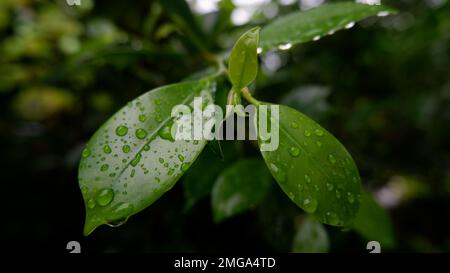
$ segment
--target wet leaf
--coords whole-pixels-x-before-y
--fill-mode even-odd
[[[335,226],[341,226],[348,225],[356,215],[359,206],[360,184],[360,179],[357,168],[351,156],[340,142],[332,135],[318,124],[303,114],[291,108],[279,105],[279,117],[272,111],[269,116],[273,121],[271,132],[279,131],[279,144],[276,150],[270,151],[264,151],[263,146],[270,142],[275,143],[276,134],[273,135],[269,141],[263,141],[259,138],[259,145],[264,159],[272,174],[280,186],[290,199],[309,214],[313,214],[320,222]]]
[[[381,244],[382,248],[390,248],[394,247],[396,243],[395,238],[393,227],[391,220],[387,212],[373,198],[370,193],[363,191],[362,194],[360,209],[357,216],[354,221],[353,226],[356,231],[363,237],[369,241],[377,241]]]
[[[259,32],[260,28],[256,27],[248,31],[241,36],[235,44],[231,52],[229,59],[229,77],[234,89],[238,92],[244,87],[245,87],[255,80],[258,70],[257,47],[259,40]]]
[[[246,159],[237,162],[227,169],[219,176],[214,185],[212,192],[212,205],[214,220],[217,222],[237,214],[254,208],[262,201],[270,187],[271,178],[263,161],[256,159]]]
[[[328,252],[329,248],[329,239],[328,234],[326,230],[322,224],[316,221],[310,217],[305,217],[299,227],[294,238],[292,246],[292,252],[301,253],[324,253]]]
[[[201,96],[204,102],[211,103],[214,84],[208,81],[195,81],[165,86],[149,91],[126,105],[103,124],[90,140],[82,154],[82,158],[79,167],[79,184],[86,204],[86,220],[84,230],[85,235],[90,234],[94,229],[103,224],[117,225],[125,222],[128,217],[142,210],[151,204],[172,187],[191,165],[205,146],[206,140],[189,141],[172,139],[171,131],[174,123],[171,117],[171,112],[174,106],[179,104],[192,106],[194,97]]]
[[[259,46],[264,50],[278,47],[281,49],[287,49],[296,44],[320,39],[323,36],[332,34],[336,31],[346,28],[350,28],[358,21],[371,16],[378,15],[383,16],[394,13],[394,10],[382,5],[370,5],[347,2],[341,3],[333,3],[322,5],[316,8],[305,11],[301,11],[289,14],[276,20],[264,27],[261,31],[260,43]]]

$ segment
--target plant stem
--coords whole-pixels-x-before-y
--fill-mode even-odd
[[[241,91],[243,97],[250,103],[257,106],[260,105],[260,102],[253,97],[252,97],[248,88],[249,87],[244,87]]]

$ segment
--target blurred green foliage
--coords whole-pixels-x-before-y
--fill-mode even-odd
[[[195,193],[188,204],[184,187],[191,182],[183,181],[154,205],[131,220],[126,226],[116,229],[103,228],[91,237],[82,239],[81,228],[84,216],[81,196],[77,187],[77,164],[83,145],[100,124],[128,101],[155,87],[179,81],[212,64],[207,56],[211,53],[222,54],[231,47],[238,36],[255,25],[263,25],[276,17],[299,9],[299,0],[283,6],[287,1],[260,1],[258,6],[241,6],[241,1],[221,0],[216,10],[206,14],[199,13],[194,0],[188,2],[196,13],[190,13],[183,1],[104,1],[82,0],[81,6],[70,6],[64,1],[1,0],[0,5],[0,73],[2,166],[5,197],[1,201],[10,206],[1,229],[10,248],[33,242],[30,247],[63,250],[67,241],[78,237],[86,251],[116,252],[133,251],[214,251],[252,250],[287,251],[299,249],[292,243],[299,240],[303,213],[287,200],[283,200],[283,193],[275,187],[257,209],[217,224],[213,223],[208,191]],[[445,220],[450,211],[450,2],[445,0],[394,0],[382,2],[399,10],[396,16],[367,19],[351,29],[284,51],[269,51],[259,56],[262,67],[256,82],[258,99],[288,104],[309,115],[335,135],[348,149],[357,163],[364,184],[390,216],[397,243],[390,251],[450,252],[449,227]],[[222,160],[214,148],[190,171],[183,180],[200,179],[202,170],[214,170],[215,177],[205,179],[205,186],[215,180],[235,156],[251,157],[259,153],[251,143],[236,146],[236,151]],[[330,242],[330,251],[364,251],[367,239],[354,232],[325,226]],[[236,25],[237,12],[242,10],[252,10],[248,23]]]

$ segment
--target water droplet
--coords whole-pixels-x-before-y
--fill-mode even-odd
[[[311,179],[306,173],[304,176],[305,180],[308,184],[311,183]]]
[[[171,133],[171,126],[164,126],[159,130],[158,135],[163,139],[167,140],[172,141],[174,140]]]
[[[119,204],[115,206],[110,215],[110,217],[108,225],[115,227],[119,226],[123,224],[127,221],[129,215],[133,212],[134,208],[135,207],[131,204],[127,203],[119,203]]]
[[[329,156],[328,154],[328,160],[331,164],[335,164],[336,162],[336,160],[334,156],[330,154]]]
[[[289,150],[290,155],[294,157],[298,157],[300,153],[300,152],[299,148],[295,147],[291,147]]]
[[[274,164],[272,163],[270,163],[270,168],[273,172],[275,179],[280,183],[285,183],[286,181],[286,174]]]
[[[318,136],[323,136],[324,134],[324,132],[323,131],[319,129],[315,129],[314,133]]]
[[[304,133],[305,136],[309,137],[311,134],[312,133],[308,130],[305,130]]]
[[[199,141],[198,140],[194,140],[193,143],[194,145],[198,145],[199,143]]]
[[[293,121],[292,123],[291,121],[291,126],[294,130],[295,129],[299,128],[299,126],[297,122]]]
[[[101,171],[103,172],[108,170],[109,169],[109,165],[107,164],[103,164],[100,168]]]
[[[105,145],[103,148],[104,153],[109,154],[112,152],[112,151],[109,145]]]
[[[98,205],[102,206],[106,206],[109,204],[110,204],[114,197],[114,192],[112,189],[108,188],[104,189],[102,189],[98,194],[96,198],[96,201]]]
[[[135,132],[135,136],[139,139],[144,139],[147,135],[147,134],[146,130],[145,130],[141,128],[137,129]]]
[[[358,183],[359,181],[358,177],[354,176],[353,175],[352,180],[354,183]]]
[[[81,193],[82,191],[83,195],[86,195],[88,192],[88,188],[86,186],[82,186],[81,189]]]
[[[149,151],[150,149],[150,147],[147,143],[145,146],[144,144],[143,150],[145,151]]]
[[[350,22],[346,24],[345,27],[346,29],[350,29],[350,28],[354,27],[355,23],[356,22]]]
[[[185,172],[186,171],[189,169],[189,165],[186,163],[182,163],[181,166],[181,170]]]
[[[135,169],[133,169],[130,174],[130,176],[132,179],[135,175]]]
[[[308,213],[314,213],[316,211],[318,204],[317,200],[316,200],[312,198],[305,198],[303,202],[303,209]]]
[[[288,195],[290,199],[294,199],[295,197],[294,193],[293,192],[289,192]]]
[[[87,202],[87,204],[88,208],[92,209],[94,208],[96,204],[95,205],[95,200],[93,199],[89,199]]]
[[[155,119],[158,123],[162,122],[162,117],[158,115],[155,117]]]
[[[318,147],[322,147],[322,143],[319,141],[317,141],[316,144]]]
[[[377,16],[380,17],[384,17],[389,15],[391,13],[388,11],[381,11],[377,13]]]
[[[316,184],[315,183],[314,187],[316,191],[320,191],[320,187]]]
[[[178,158],[182,163],[185,159],[183,155],[178,155]]]
[[[335,34],[335,30],[331,30],[327,33],[330,35],[331,35]]]
[[[125,145],[122,147],[122,151],[125,153],[129,153],[131,148],[129,145]]]
[[[277,47],[281,50],[287,50],[291,48],[292,46],[292,44],[290,43],[285,43],[287,44],[282,44]]]
[[[120,136],[124,136],[126,135],[128,131],[128,127],[124,126],[125,125],[121,125],[117,127],[115,133],[116,131],[116,135]]]
[[[83,151],[82,153],[82,157],[85,158],[89,157],[89,156],[91,153],[90,149],[86,147]]]
[[[332,191],[334,189],[334,185],[330,183],[326,183],[326,187],[328,191]]]
[[[347,198],[350,204],[354,203],[355,199],[353,194],[349,192],[347,192]]]
[[[301,183],[297,183],[299,184],[297,185],[300,191],[304,190],[303,189],[303,185]]]
[[[336,192],[336,198],[339,199],[341,198],[341,194],[339,190],[336,190],[335,194]]]
[[[333,225],[337,225],[339,222],[339,218],[336,213],[332,212],[327,212],[326,215],[328,223],[328,224]]]
[[[161,164],[164,163],[164,159],[163,158],[159,158],[159,161]]]
[[[144,122],[146,119],[146,115],[145,114],[141,114],[141,116],[140,114],[138,118],[140,122]]]
[[[313,41],[317,41],[320,40],[321,37],[318,35],[313,37]]]
[[[260,47],[258,47],[257,50],[257,54],[261,54],[263,51],[264,50]]]
[[[137,166],[140,161],[141,157],[141,155],[139,152],[130,163],[133,167]]]

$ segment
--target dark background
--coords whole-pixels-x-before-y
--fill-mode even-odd
[[[240,34],[254,25],[264,25],[275,17],[299,9],[299,4],[282,5],[275,1],[261,1],[248,25],[236,26],[230,19],[235,8],[232,1],[222,1],[217,11],[196,15],[202,30],[179,20],[179,6],[155,1],[103,1],[83,0],[80,7],[70,7],[63,1],[2,0],[0,4],[0,77],[1,209],[1,245],[4,250],[65,252],[66,242],[80,240],[83,252],[173,252],[289,251],[295,225],[302,213],[275,187],[265,203],[256,209],[218,224],[212,222],[210,200],[207,195],[187,210],[183,184],[179,183],[159,200],[118,228],[102,227],[85,239],[82,235],[84,205],[77,181],[77,166],[84,144],[105,120],[128,101],[154,87],[176,82],[209,65],[201,53],[206,49],[217,54],[229,48]],[[364,185],[375,195],[391,216],[398,243],[394,251],[419,252],[450,252],[449,216],[450,163],[450,2],[445,0],[398,0],[382,2],[400,10],[399,15],[365,20],[353,28],[311,43],[302,44],[289,51],[272,51],[261,56],[262,67],[256,86],[256,96],[264,100],[289,104],[312,117],[336,136],[350,151],[358,165]],[[352,231],[344,232],[334,227],[326,227],[331,241],[331,252],[365,251],[366,240]],[[238,146],[240,156],[258,155],[251,145]]]

